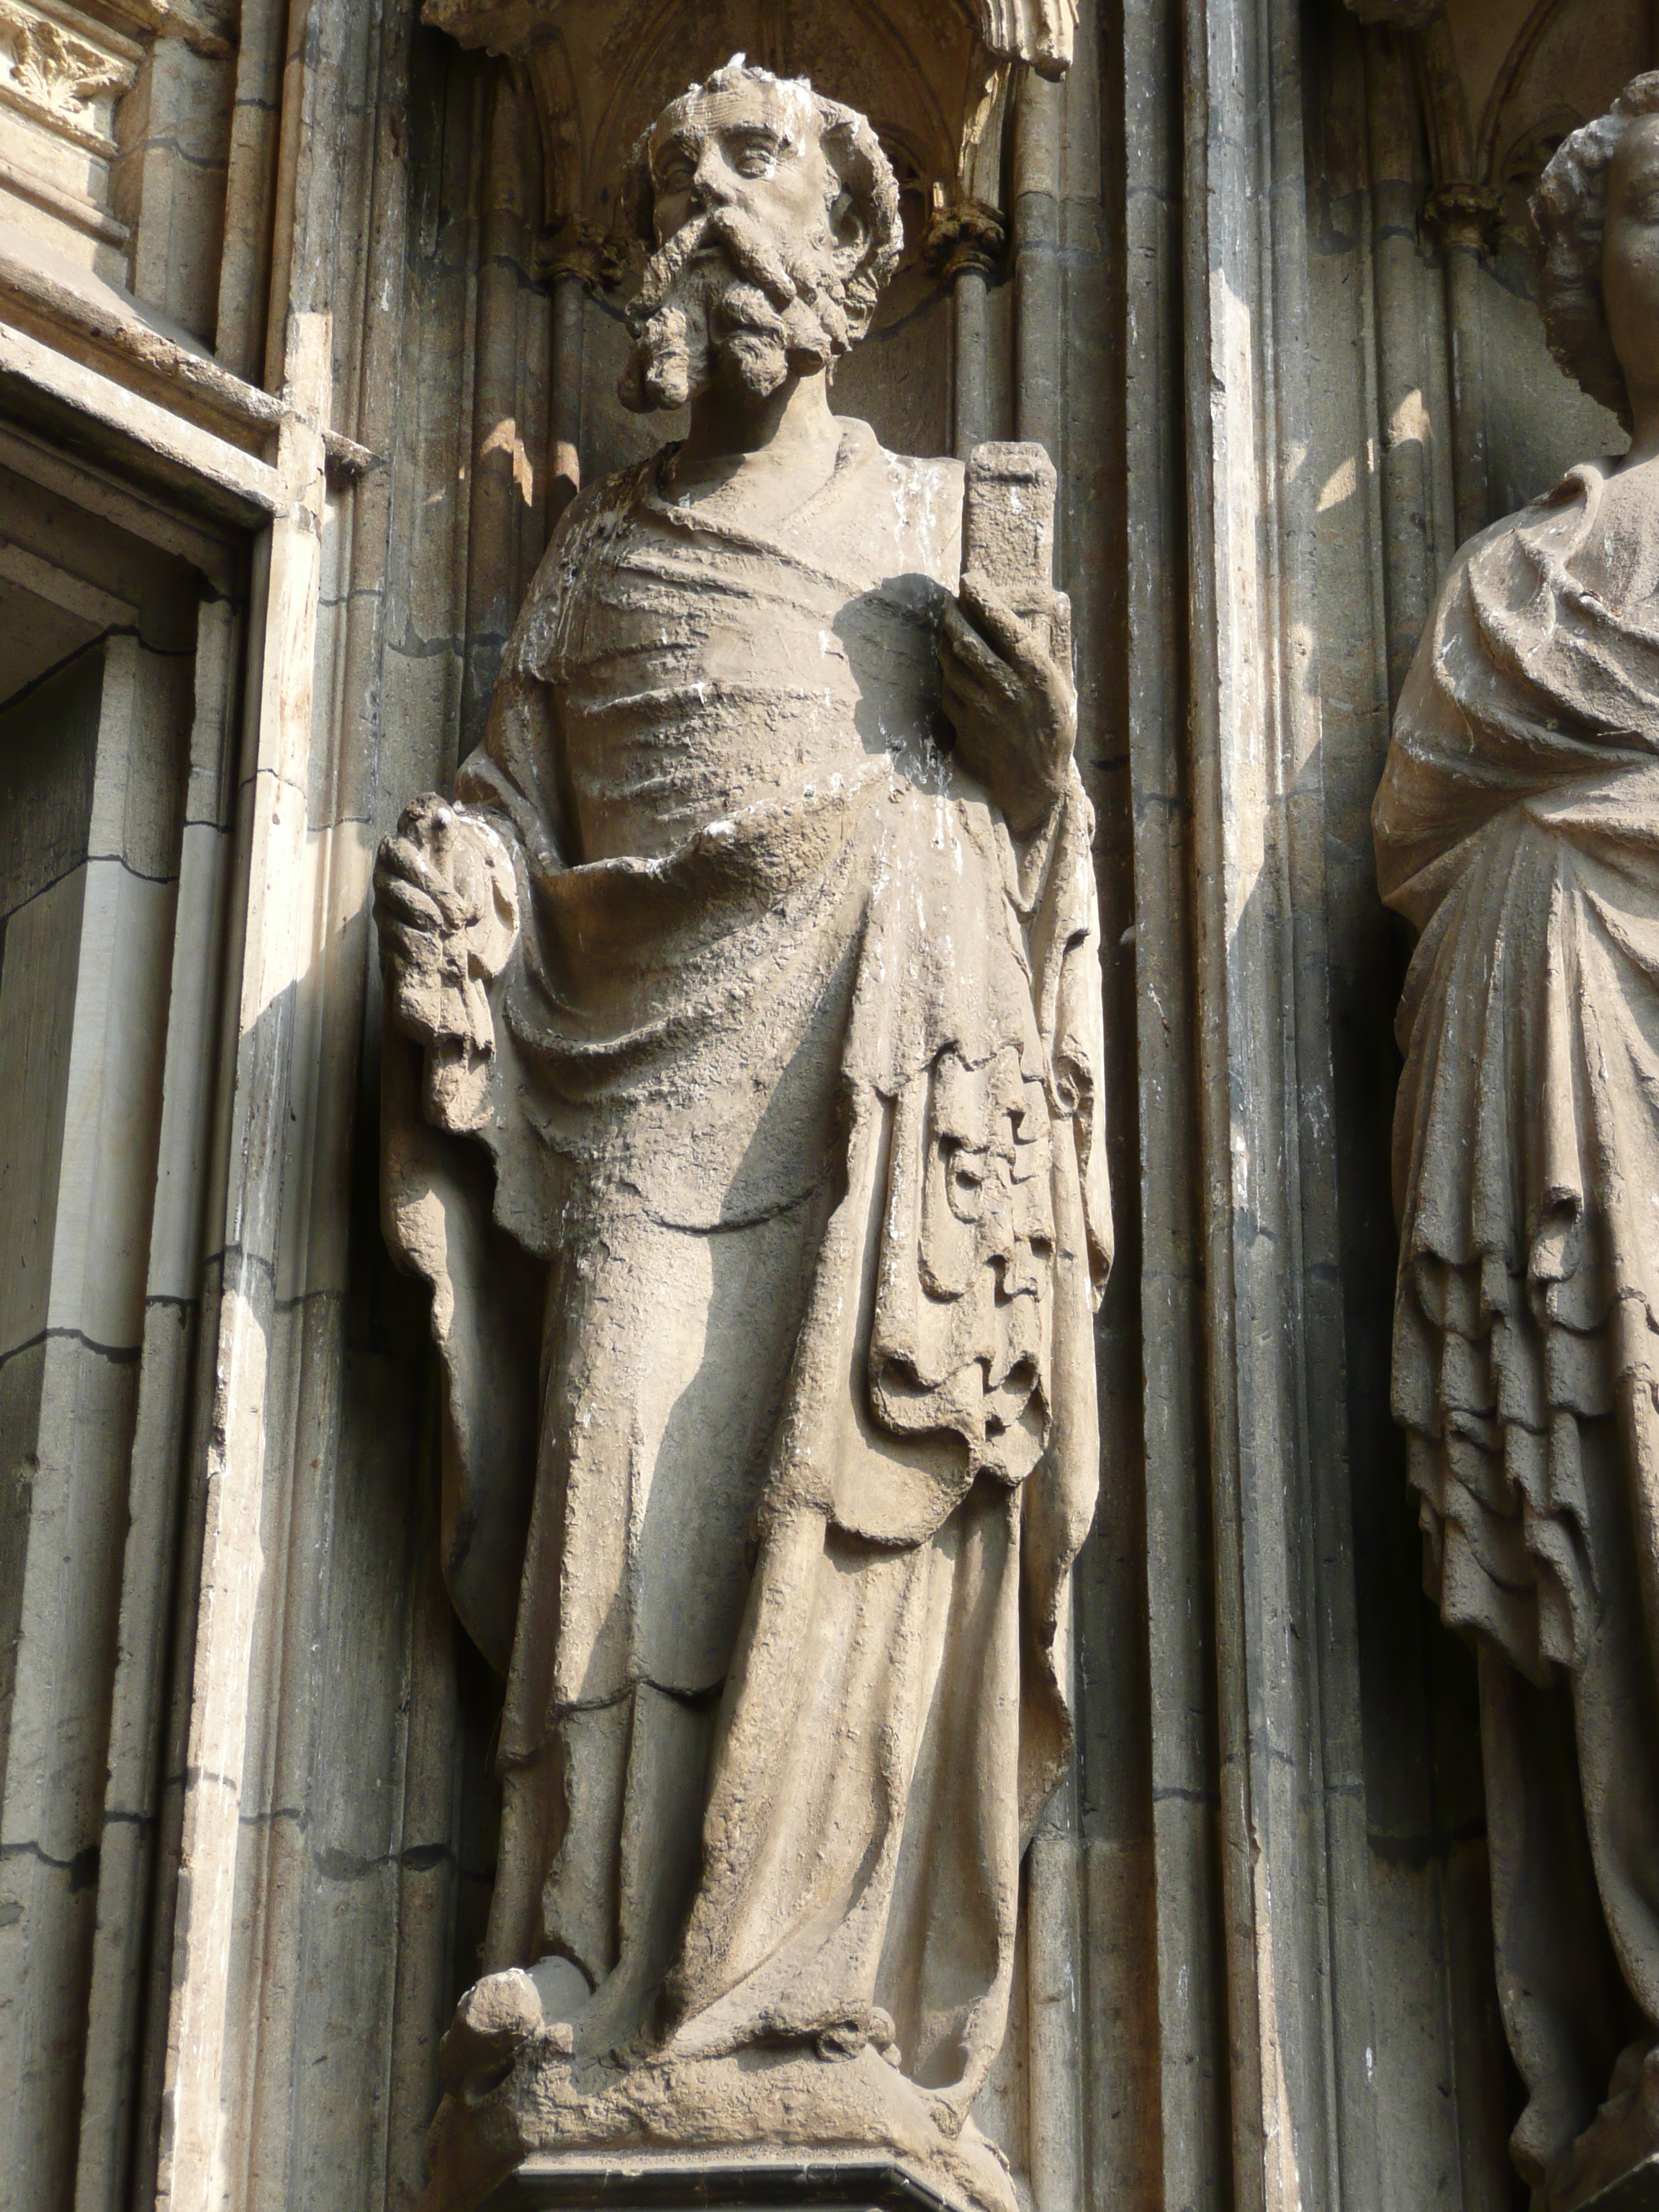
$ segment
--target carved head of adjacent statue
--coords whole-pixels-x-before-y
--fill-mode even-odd
[[[1627,429],[1633,427],[1632,389],[1651,389],[1659,380],[1659,70],[1632,79],[1606,112],[1565,137],[1544,171],[1530,205],[1540,268],[1540,302],[1551,353],[1586,392],[1616,413]]]
[[[637,411],[679,407],[729,373],[757,397],[775,391],[788,377],[827,368],[865,334],[880,290],[896,266],[902,245],[896,179],[868,122],[858,112],[817,94],[805,80],[781,80],[738,57],[669,105],[635,149],[629,167],[628,211],[651,254],[630,315],[636,341],[618,389],[624,404]]]

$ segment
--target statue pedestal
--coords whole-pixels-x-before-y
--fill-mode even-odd
[[[826,2208],[826,2212],[965,2212],[965,2209],[897,2158],[857,2151],[812,2153],[793,2157],[782,2154],[621,2153],[606,2157],[546,2154],[528,2158],[494,2190],[478,2212],[726,2212],[726,2208],[743,2208],[744,2212],[793,2212],[793,2208]]]

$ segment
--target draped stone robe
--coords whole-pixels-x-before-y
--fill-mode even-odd
[[[960,2123],[1003,2035],[1023,1844],[1068,1752],[1064,1626],[1069,1569],[1093,1510],[1097,1455],[1091,1316],[1109,1257],[1101,1110],[1100,984],[1087,802],[1076,779],[1035,836],[1019,841],[936,744],[937,624],[960,561],[961,466],[896,458],[848,422],[831,483],[765,533],[661,495],[659,459],[583,493],[562,522],[509,644],[485,742],[457,784],[512,849],[522,928],[489,997],[496,1042],[484,1102],[463,1136],[391,1109],[387,1207],[395,1244],[430,1280],[448,1378],[445,1533],[450,1588],[468,1628],[506,1674],[503,1829],[486,1966],[571,1960],[597,1994],[575,2014],[575,2051],[708,2057],[759,2043],[832,2054],[874,2043]]]
[[[1655,471],[1589,464],[1459,554],[1404,690],[1374,818],[1383,896],[1420,931],[1398,1018],[1406,1064],[1396,1111],[1395,1166],[1401,1237],[1393,1390],[1425,1536],[1427,1581],[1447,1620],[1482,1639],[1482,1709],[1500,1988],[1510,2038],[1533,2099],[1515,2139],[1522,2171],[1539,2183],[1604,2100],[1621,2045],[1628,2052],[1614,2092],[1631,2087],[1659,2017],[1659,485]]]

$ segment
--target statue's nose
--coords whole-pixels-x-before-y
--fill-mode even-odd
[[[706,210],[727,204],[732,197],[731,175],[717,149],[712,146],[705,149],[694,173],[690,193],[694,204]]]

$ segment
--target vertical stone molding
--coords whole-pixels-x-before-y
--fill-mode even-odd
[[[277,1292],[285,1139],[295,1050],[295,989],[307,955],[307,803],[325,467],[319,423],[328,412],[331,323],[325,315],[295,317],[285,383],[297,417],[281,430],[276,461],[286,509],[271,526],[256,586],[255,751],[240,795],[246,835],[246,931],[235,990],[237,1045],[210,1440],[209,1445],[179,1856],[179,1884],[155,2200],[172,2212],[204,2212],[224,2191],[221,2090],[226,2067],[228,2015],[253,1670],[267,1468],[275,1473],[271,1359]]]
[[[1300,162],[1303,118],[1294,11],[1229,0],[1186,11],[1182,188],[1189,550],[1194,1058],[1213,1583],[1220,1880],[1231,2045],[1233,2201],[1241,2207],[1370,2204],[1378,2183],[1370,2070],[1373,2039],[1351,1544],[1344,1476],[1344,1355],[1337,1267],[1320,743],[1320,665],[1311,588],[1312,497],[1299,459],[1310,443],[1306,207]]]

